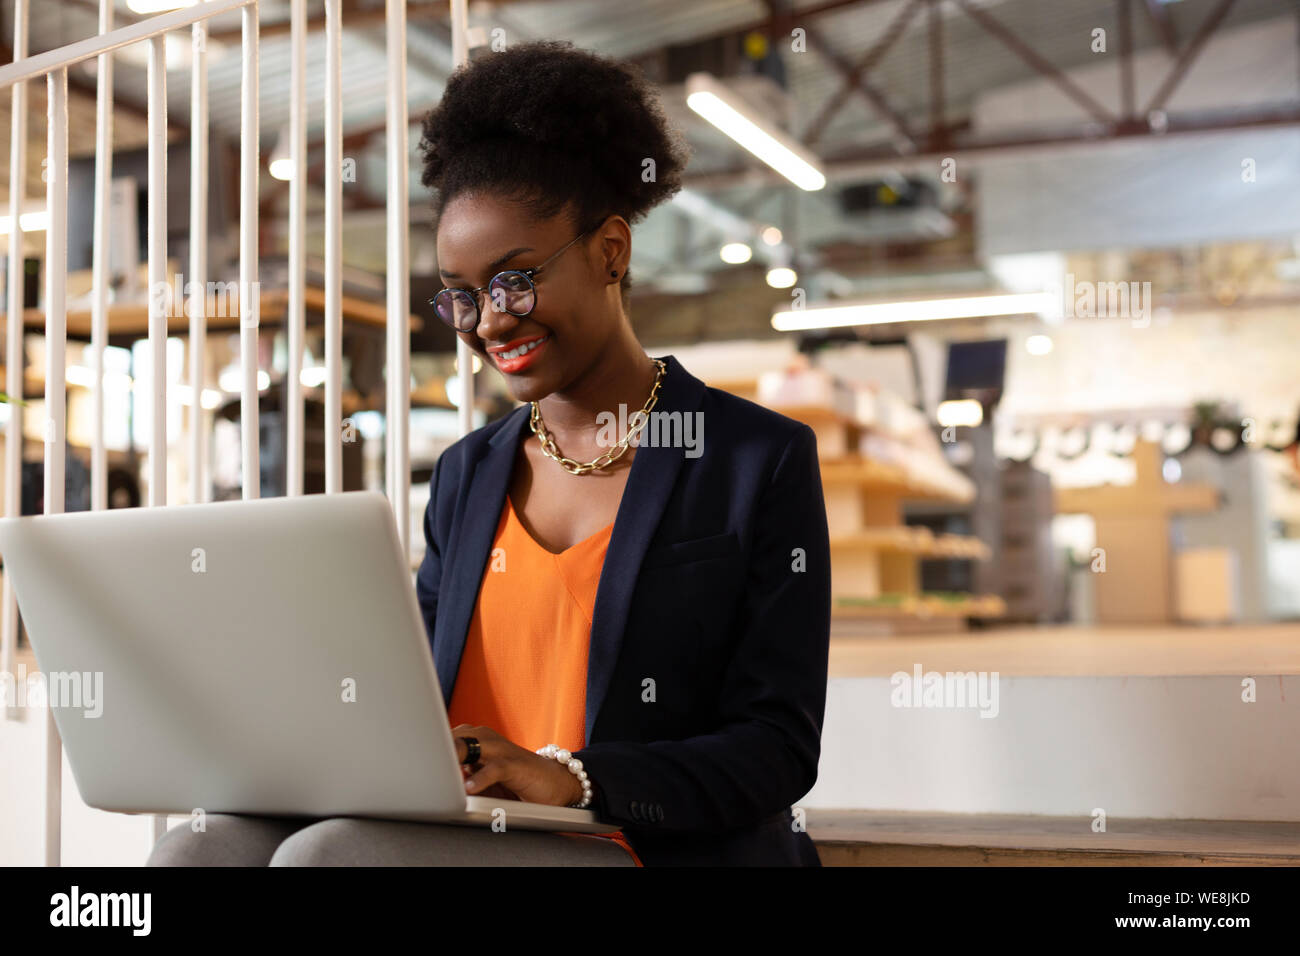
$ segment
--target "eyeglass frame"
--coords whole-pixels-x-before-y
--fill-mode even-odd
[[[511,273],[522,275],[528,282],[533,294],[533,304],[527,312],[521,313],[512,312],[508,309],[497,310],[518,317],[525,317],[535,310],[537,302],[537,285],[534,279],[541,271],[557,259],[573,245],[595,232],[606,221],[603,219],[575,237],[537,266],[526,269],[504,269],[494,275],[485,286],[472,289],[457,287],[445,287],[428,300],[440,320],[454,331],[470,333],[476,330],[482,319],[482,310],[478,294],[491,288],[492,283],[502,276]],[[438,311],[436,300],[443,292],[458,292],[466,293],[472,299],[476,312],[476,322],[467,329],[460,329],[443,318]]]

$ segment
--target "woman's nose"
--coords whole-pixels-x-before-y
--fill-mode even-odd
[[[499,308],[489,295],[481,294],[480,305],[480,320],[476,333],[487,344],[508,342],[508,335],[518,324],[518,318]]]

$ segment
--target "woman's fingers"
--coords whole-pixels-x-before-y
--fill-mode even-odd
[[[523,800],[517,794],[502,784],[494,784],[479,792],[477,796],[492,797],[509,800]]]
[[[457,759],[460,764],[464,765],[468,755],[468,745],[463,737],[457,736],[454,738],[456,747]],[[482,742],[480,739],[480,751],[482,751]],[[471,733],[465,736],[473,736]],[[479,760],[483,760],[482,756],[480,756]]]
[[[504,782],[520,770],[516,763],[521,755],[529,755],[526,751],[488,727],[464,724],[452,728],[459,763],[466,778],[466,793],[518,800],[517,788],[509,786]],[[480,753],[478,760],[471,768],[465,764],[468,754],[467,736],[478,740]]]
[[[504,739],[490,728],[465,724],[460,724],[452,728],[452,733],[456,750],[458,762],[463,765],[468,756],[468,745],[464,738],[472,737],[478,741],[480,753],[478,763],[482,763],[491,757],[497,749],[497,742]]]
[[[478,794],[485,790],[492,785],[500,782],[505,775],[502,761],[487,761],[466,780],[466,792],[472,794]]]

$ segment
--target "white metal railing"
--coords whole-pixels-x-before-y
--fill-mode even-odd
[[[259,0],[210,0],[113,29],[112,0],[100,0],[99,35],[28,57],[29,0],[14,0],[13,63],[0,68],[0,90],[11,87],[13,100],[10,176],[10,246],[6,342],[7,392],[22,397],[24,304],[21,215],[26,172],[27,82],[45,76],[49,88],[45,319],[45,512],[56,513],[64,509],[68,158],[67,69],[98,57],[97,123],[93,238],[92,359],[92,509],[107,508],[107,459],[104,441],[103,374],[109,325],[108,284],[109,202],[112,164],[112,52],[137,43],[148,43],[148,258],[152,428],[149,443],[149,506],[167,505],[166,348],[169,298],[151,293],[167,282],[166,232],[167,122],[165,34],[189,27],[194,46],[191,75],[190,295],[188,300],[190,349],[190,499],[196,503],[209,499],[206,456],[208,422],[203,408],[208,278],[207,232],[208,148],[207,20],[240,9],[242,36],[239,276],[242,496],[259,497],[258,348],[260,305],[258,258],[258,116]],[[388,222],[386,483],[403,547],[409,550],[409,281],[408,114],[406,70],[406,0],[386,0]],[[325,323],[325,423],[326,493],[342,491],[341,349],[342,333],[342,158],[341,67],[342,0],[325,0],[327,45],[325,85],[326,208]],[[291,0],[291,58],[288,346],[286,494],[303,491],[303,419],[300,377],[304,330],[306,123],[306,0]],[[60,864],[62,747],[52,717],[47,717],[44,850],[46,865]],[[22,407],[13,404],[7,428],[5,515],[21,512]],[[1,663],[11,673],[18,621],[10,579],[4,576]],[[461,435],[472,428],[473,381],[470,349],[458,342]],[[456,65],[468,61],[466,0],[450,0]],[[166,817],[154,817],[153,837],[166,827]]]
[[[46,258],[46,345],[45,349],[44,506],[47,514],[63,512],[64,507],[65,480],[64,440],[66,429],[66,391],[65,387],[67,231],[67,65],[47,73],[48,125]],[[61,833],[62,767],[61,743],[53,717],[53,708],[47,707],[46,766],[46,814],[45,825],[46,865],[56,865],[60,860]],[[14,314],[11,321],[23,323],[21,314]],[[21,365],[23,361],[14,355],[13,360]]]
[[[388,453],[385,458],[388,470],[386,485],[390,490],[396,515],[408,517],[396,525],[403,551],[409,554],[409,465],[401,451],[409,449],[408,435],[410,390],[409,355],[409,192],[408,147],[409,114],[405,57],[389,56],[387,60],[386,113],[387,205],[387,271],[388,331],[386,412]],[[386,44],[388,50],[405,50],[406,24],[406,0],[386,0]]]
[[[327,45],[325,91],[325,277],[324,353],[327,381],[337,381],[341,376],[341,312],[342,278],[341,242],[342,184],[341,59],[341,28],[342,0],[325,0]],[[341,454],[341,394],[327,390],[324,411],[325,433],[325,491],[330,494],[342,489]]]
[[[12,87],[10,182],[9,204],[10,232],[7,280],[6,369],[6,392],[17,399],[23,395],[24,363],[13,358],[23,354],[24,322],[12,318],[22,315],[24,307],[23,238],[21,214],[26,192],[27,108],[27,84],[19,83]],[[11,403],[6,432],[5,469],[5,515],[14,516],[20,513],[22,429],[21,406]],[[14,674],[13,657],[17,624],[17,609],[9,574],[4,574],[0,601],[0,672]],[[13,55],[16,61],[26,58],[29,0],[14,0]]]
[[[473,399],[474,395],[473,364],[474,354],[461,337],[457,336],[458,381],[461,391],[458,407],[458,430],[461,435],[468,434],[472,429]],[[451,32],[453,48],[453,61],[456,68],[469,61],[467,0],[450,0]]]
[[[240,347],[242,379],[241,398],[241,432],[242,498],[248,499],[260,497],[259,415],[257,374],[260,303],[258,256],[259,108],[258,90],[259,62],[258,24],[259,6],[254,3],[242,7],[242,23],[239,266]],[[337,394],[339,389],[338,379],[327,380],[327,389]],[[201,388],[201,382],[195,382],[195,388]]]
[[[105,52],[97,58],[97,107],[95,189],[92,260],[93,282],[91,359],[95,383],[102,382],[104,369],[104,350],[107,344],[107,331],[109,240],[109,219],[107,203],[101,203],[97,197],[109,195],[112,176],[112,129],[113,55]],[[94,387],[92,398],[92,511],[107,508],[107,458],[104,443],[104,408],[102,388]],[[111,0],[100,0],[99,32],[102,36],[112,31],[114,7]]]
[[[305,93],[306,87],[306,0],[291,0],[290,155],[292,166],[290,187],[289,236],[289,296],[286,320],[288,330],[286,436],[287,448],[286,471],[286,494],[292,496],[303,493],[303,412],[300,381],[305,317],[304,295],[305,277],[305,225],[306,121]]]

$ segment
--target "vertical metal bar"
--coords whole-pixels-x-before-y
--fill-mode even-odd
[[[202,401],[206,377],[206,330],[208,247],[208,172],[209,150],[207,43],[207,21],[199,21],[192,26],[192,56],[190,122],[190,246],[189,280],[191,284],[189,322],[189,379],[192,389],[190,421],[190,501],[195,503],[207,502],[209,495],[207,476],[207,414]]]
[[[150,39],[148,66],[148,170],[147,225],[149,296],[148,337],[151,359],[151,412],[152,424],[149,453],[149,506],[161,506],[167,503],[167,463],[166,350],[168,311],[168,291],[172,284],[166,275],[167,261],[167,154],[166,52],[164,35]]]
[[[306,146],[305,64],[306,56],[306,0],[291,0],[290,154],[292,165],[289,211],[289,248],[287,341],[286,495],[301,495],[303,491],[304,428],[301,372],[305,318],[305,206]]]
[[[928,0],[928,24],[930,83],[930,110],[931,128],[930,133],[931,149],[942,149],[946,139],[945,119],[944,76],[942,17],[938,0]]]
[[[107,507],[107,460],[104,442],[104,397],[103,393],[104,353],[107,341],[109,230],[109,207],[112,167],[113,117],[113,58],[110,53],[97,57],[97,107],[92,268],[93,280],[91,354],[93,376],[92,399],[91,510],[101,510]],[[103,35],[113,29],[113,3],[109,0],[100,0],[99,31]]]
[[[45,406],[47,415],[44,430],[44,502],[46,514],[62,513],[65,505],[66,355],[67,205],[68,145],[67,70],[65,66],[48,73],[47,227],[46,238]],[[57,867],[61,862],[62,746],[53,715],[53,707],[46,707],[45,864]]]
[[[258,18],[259,4],[252,4],[242,9],[241,146],[240,195],[241,200],[239,290],[241,366],[242,372],[241,409],[242,498],[249,499],[260,497],[258,378],[260,298],[258,256],[258,196],[259,156],[258,61],[259,51]]]
[[[457,335],[458,382],[460,387],[460,396],[458,400],[458,431],[461,436],[468,434],[473,428],[474,379],[473,374],[473,353],[467,344]],[[450,4],[453,53],[453,70],[468,62],[468,33],[467,0],[451,0]]]
[[[410,391],[409,352],[409,184],[408,151],[409,114],[407,98],[406,39],[406,0],[387,0],[386,14],[388,79],[387,144],[388,179],[387,212],[387,307],[388,358],[387,447],[386,461],[389,465],[389,496],[395,515],[399,539],[404,555],[409,555],[409,487],[410,477],[408,432]]]
[[[167,425],[167,334],[171,300],[167,292],[172,284],[167,276],[167,164],[166,35],[159,35],[149,40],[147,121],[148,131],[148,160],[147,227],[149,294],[148,336],[151,358],[151,412],[152,424],[149,448],[150,473],[148,503],[151,508],[167,505],[167,474],[168,452]],[[167,816],[154,815],[152,831],[155,842],[167,829]]]
[[[1131,0],[1118,0],[1117,14],[1120,50],[1121,96],[1121,116],[1123,120],[1130,120],[1134,117],[1135,101],[1132,55],[1132,31]]]
[[[334,493],[342,491],[341,356],[342,320],[341,306],[342,288],[341,266],[342,196],[341,53],[341,0],[325,0],[327,42],[325,108],[326,187],[325,192],[325,293],[324,344],[326,373],[325,390],[325,492]]]
[[[26,196],[27,106],[27,83],[19,82],[12,87],[9,204],[10,225],[7,281],[8,285],[5,358],[6,366],[6,392],[12,399],[22,398],[24,378],[24,290],[22,208]],[[21,501],[21,458],[23,439],[23,406],[10,402],[6,430],[5,467],[5,516],[19,516]],[[18,622],[16,601],[10,577],[4,573],[1,599],[3,603],[2,626],[0,633],[0,672],[12,674]],[[15,62],[27,56],[29,19],[28,0],[14,0],[13,54]],[[6,717],[12,712],[6,703]]]

